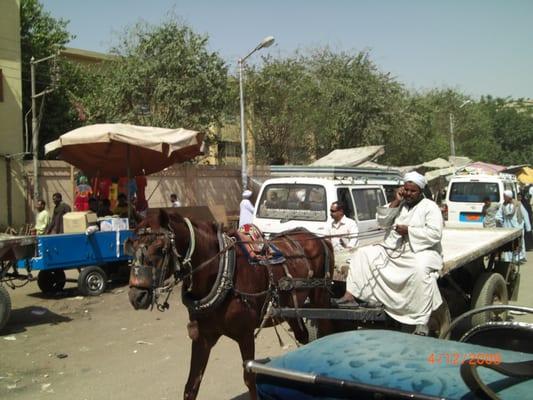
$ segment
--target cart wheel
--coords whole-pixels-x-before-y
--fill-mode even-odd
[[[106,288],[107,284],[107,276],[103,269],[99,267],[95,266],[91,266],[82,269],[79,275],[78,280],[78,287],[81,293],[85,296],[97,296],[104,292]]]
[[[473,291],[472,300],[473,308],[477,308],[490,305],[495,305],[508,304],[508,297],[507,286],[504,278],[498,273],[483,273],[477,280]],[[505,320],[507,316],[505,312],[485,312],[474,315],[471,320],[472,326],[476,326],[490,321],[499,320]]]
[[[7,290],[4,286],[0,285],[0,332],[4,328],[8,321],[10,316],[11,308],[11,302],[9,294]]]
[[[440,337],[441,332],[447,331],[451,323],[451,317],[449,309],[448,304],[444,296],[442,299],[443,301],[441,305],[437,310],[433,311],[428,322],[429,336],[436,337]],[[444,338],[442,339],[449,339],[449,334]]]
[[[318,339],[318,321],[313,319],[305,319],[305,326],[307,330],[308,334],[308,343],[310,343]]]
[[[64,270],[54,269],[56,270],[43,270],[39,272],[37,280],[38,286],[43,293],[48,294],[54,293],[60,291],[64,288],[66,281],[66,276]]]

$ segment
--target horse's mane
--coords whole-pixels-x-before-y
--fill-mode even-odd
[[[212,241],[216,241],[217,233],[217,228],[216,223],[212,222],[202,221],[197,221],[190,219],[191,223],[195,229],[197,238],[197,241],[205,241],[207,242]],[[167,212],[168,220],[167,226],[173,224],[177,225],[178,224],[185,223],[184,217],[179,214],[175,213],[169,214]]]

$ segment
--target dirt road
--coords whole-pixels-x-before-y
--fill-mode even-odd
[[[186,330],[187,314],[176,293],[171,298],[171,308],[166,313],[133,310],[127,300],[127,286],[116,286],[99,297],[79,297],[74,284],[68,284],[67,289],[56,298],[43,297],[34,282],[23,288],[9,291],[13,304],[13,313],[6,329],[0,336],[0,398],[18,400],[52,399],[57,400],[92,400],[177,399],[181,398],[189,367],[190,343]],[[199,399],[209,400],[248,399],[242,379],[242,370],[238,345],[223,337],[213,350],[200,392]],[[533,252],[528,252],[529,262],[522,266],[522,278],[518,304],[533,306]],[[288,350],[280,347],[274,331],[270,328],[263,331],[257,341],[257,357],[275,356]],[[282,339],[294,350],[295,344],[283,329],[279,329]],[[530,316],[520,317],[533,323]]]
[[[133,310],[127,299],[127,286],[118,286],[98,297],[80,297],[72,283],[60,297],[46,298],[42,296],[34,282],[21,289],[9,290],[13,304],[12,318],[0,338],[0,398],[17,400],[42,399],[67,400],[176,399],[181,398],[188,371],[190,355],[190,341],[186,333],[187,314],[176,293],[171,297],[171,308],[166,313]],[[213,350],[200,392],[199,399],[248,399],[242,378],[242,365],[237,344],[223,337]],[[263,357],[280,354],[285,351],[279,345],[273,329],[265,329],[257,340],[257,357]],[[295,344],[283,329],[278,329],[285,343],[295,349]]]

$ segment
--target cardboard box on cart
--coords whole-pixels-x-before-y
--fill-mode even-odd
[[[63,233],[85,233],[87,228],[92,225],[95,225],[97,221],[97,217],[95,213],[90,211],[78,211],[66,213],[63,217]]]

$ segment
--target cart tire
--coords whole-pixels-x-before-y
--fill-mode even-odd
[[[106,290],[107,284],[107,275],[102,268],[95,266],[91,266],[82,269],[79,275],[78,280],[78,288],[81,293],[85,296],[98,296]]]
[[[43,293],[48,294],[54,293],[63,290],[66,282],[66,276],[64,270],[55,269],[51,270],[41,270],[38,274],[37,282],[38,286]]]
[[[0,285],[0,333],[7,323],[9,319],[11,311],[11,302],[9,294],[7,290],[4,286]]]
[[[439,338],[441,333],[448,330],[451,323],[451,316],[447,301],[443,296],[442,303],[437,310],[433,311],[428,322],[429,336],[435,337]],[[444,338],[442,339],[449,339],[449,334]]]
[[[492,273],[488,272],[481,275],[476,282],[473,292],[472,299],[473,309],[495,304],[508,304],[508,295],[507,286],[504,277],[498,273]],[[506,312],[498,313],[484,312],[472,316],[471,323],[473,327],[490,321],[499,320],[505,320],[507,315]]]
[[[305,326],[307,330],[308,334],[308,343],[310,343],[318,339],[318,321],[313,319],[305,319]]]

